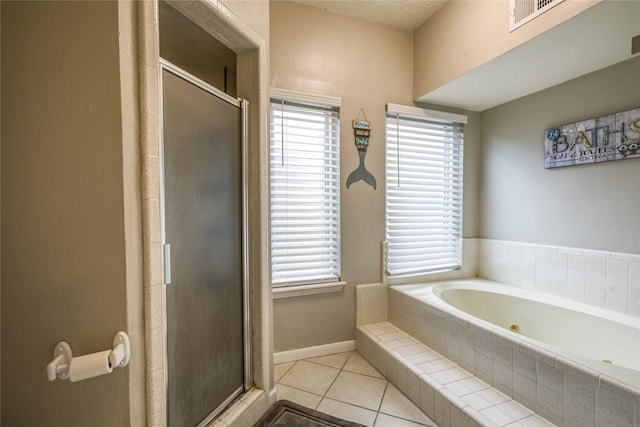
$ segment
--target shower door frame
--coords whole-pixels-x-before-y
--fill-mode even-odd
[[[249,102],[245,99],[235,98],[200,79],[165,59],[159,57],[159,93],[160,171],[160,225],[163,254],[162,306],[164,325],[164,359],[168,360],[167,334],[168,330],[167,324],[166,287],[171,276],[170,265],[170,247],[166,242],[165,205],[166,200],[165,187],[164,141],[164,102],[162,74],[165,70],[212,95],[240,109],[241,113],[241,177],[242,225],[241,229],[242,261],[242,285],[243,335],[243,384],[199,423],[197,427],[204,427],[211,423],[219,415],[239,396],[253,387],[251,324],[249,261],[249,234],[248,191],[249,183],[248,160],[248,144]],[[164,382],[168,409],[169,389],[169,375],[165,369]]]

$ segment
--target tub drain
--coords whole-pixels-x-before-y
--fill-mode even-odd
[[[511,323],[509,326],[509,330],[513,332],[518,333],[520,332],[520,328],[519,325],[515,324],[516,323]]]

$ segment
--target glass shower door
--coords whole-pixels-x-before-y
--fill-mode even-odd
[[[244,378],[243,244],[242,159],[242,113],[240,105],[216,95],[216,91],[165,65],[163,69],[163,142],[165,243],[170,247],[165,261],[166,279],[167,379],[167,417],[169,426],[194,426],[211,419],[243,390]]]

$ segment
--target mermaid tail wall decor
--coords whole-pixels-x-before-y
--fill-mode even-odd
[[[359,157],[359,165],[348,177],[346,183],[348,189],[352,183],[362,180],[376,189],[376,179],[366,168],[364,164],[364,158],[365,158],[369,143],[369,139],[371,128],[370,123],[366,121],[354,120],[353,124],[355,139],[355,144],[357,148]]]
[[[352,184],[358,181],[363,180],[374,188],[374,191],[376,188],[376,180],[374,176],[367,170],[364,164],[364,158],[367,151],[366,147],[362,148],[358,147],[359,162],[359,166],[348,176],[346,183],[347,189]]]

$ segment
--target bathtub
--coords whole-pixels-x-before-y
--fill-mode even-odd
[[[540,351],[560,360],[560,364],[569,365],[576,363],[598,379],[602,376],[612,379],[614,383],[622,383],[635,394],[640,393],[640,319],[626,315],[482,279],[464,279],[437,283],[393,286],[393,290],[426,303],[450,315],[463,323],[467,322],[511,341],[514,348],[520,348],[525,343],[527,348]],[[447,342],[440,343],[441,351],[448,352]]]

